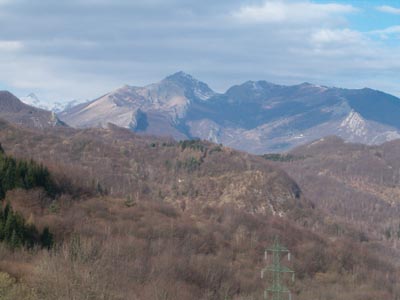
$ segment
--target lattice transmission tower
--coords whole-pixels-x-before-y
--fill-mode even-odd
[[[269,300],[292,300],[292,295],[290,291],[282,282],[284,279],[285,274],[290,274],[294,283],[295,275],[294,271],[282,265],[281,262],[282,258],[287,255],[288,262],[291,260],[291,255],[290,251],[279,243],[279,239],[275,238],[274,244],[272,247],[265,250],[264,259],[268,260],[269,253],[271,253],[272,259],[272,263],[263,269],[261,271],[261,278],[264,278],[265,271],[272,275],[271,283],[270,287],[266,288],[264,292],[264,299]]]

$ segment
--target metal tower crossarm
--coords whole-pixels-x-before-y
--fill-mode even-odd
[[[275,238],[273,247],[269,248],[265,250],[265,261],[268,257],[268,253],[272,253],[272,264],[262,269],[261,274],[261,278],[265,277],[264,276],[264,272],[272,273],[272,279],[271,286],[265,289],[264,294],[264,299],[279,300],[287,299],[291,300],[292,299],[290,290],[285,286],[281,282],[284,274],[292,274],[292,279],[294,282],[294,271],[287,267],[281,265],[281,259],[283,255],[287,255],[289,261],[291,257],[290,251],[285,247],[280,244],[278,238]]]

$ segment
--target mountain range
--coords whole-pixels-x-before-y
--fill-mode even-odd
[[[59,120],[55,113],[39,108],[28,105],[24,103],[8,91],[0,91],[0,119],[3,119],[13,123],[27,127],[44,129],[53,127],[66,126],[63,122]]]
[[[398,133],[397,98],[371,89],[353,90],[321,87],[308,84],[286,87],[263,82],[249,83],[231,88],[224,94],[215,93],[206,85],[183,73],[178,73],[156,84],[141,88],[126,86],[91,102],[72,107],[61,114],[71,116],[70,125],[91,128],[76,129],[61,122],[54,113],[26,105],[8,92],[0,92],[0,157],[9,162],[0,177],[5,199],[27,224],[34,224],[39,229],[49,228],[60,245],[49,256],[46,249],[23,253],[4,247],[0,283],[5,276],[16,276],[14,284],[26,284],[32,296],[11,295],[6,299],[66,299],[71,296],[71,282],[78,283],[73,290],[76,299],[86,299],[89,291],[97,299],[130,299],[134,293],[138,299],[160,299],[154,293],[154,282],[164,282],[159,291],[173,299],[255,299],[262,294],[265,283],[259,277],[259,270],[264,267],[264,250],[278,235],[293,253],[296,276],[296,300],[315,299],[327,291],[332,299],[394,299],[399,296],[396,278],[398,272],[400,228],[398,220],[400,188],[399,140],[372,146],[349,143],[337,137],[325,137],[295,148],[287,153],[258,156],[206,141],[196,140],[175,141],[171,138],[148,135],[168,135],[179,139],[194,138],[195,122],[215,122],[222,130],[255,131],[287,117],[287,126],[276,127],[283,140],[290,127],[306,137],[307,132],[341,135],[363,143],[376,143],[395,138]],[[46,167],[53,181],[42,186],[58,192],[54,196],[39,187],[32,189],[24,183],[24,166],[35,163]],[[255,146],[245,140],[241,144],[245,150]],[[82,274],[98,274],[84,277],[94,280],[82,283]],[[275,141],[266,136],[266,147]],[[260,86],[260,96],[252,90]],[[232,136],[231,140],[240,141],[240,136]],[[85,124],[76,125],[80,118]],[[216,297],[208,297],[213,290]],[[26,291],[23,285],[17,291]]]
[[[50,111],[57,113],[59,113],[63,111],[79,104],[81,103],[77,100],[73,100],[64,102],[59,101],[53,102],[48,102],[41,100],[35,93],[31,93],[24,97],[21,97],[20,100],[24,103],[31,106],[45,110]]]
[[[51,126],[66,125],[78,128],[107,127],[112,124],[129,129],[140,134],[171,137],[177,140],[202,139],[252,153],[257,154],[288,151],[298,146],[326,136],[336,135],[346,141],[374,145],[400,138],[400,98],[368,88],[360,89],[346,89],[314,85],[307,83],[290,86],[279,85],[263,81],[250,81],[231,87],[224,93],[217,93],[206,84],[183,72],[178,72],[156,83],[141,87],[126,85],[94,100],[83,103],[72,101],[63,105],[59,104],[50,105],[42,101],[34,94],[21,98],[25,104],[8,92],[0,92],[0,116],[9,121],[33,127],[44,128]]]
[[[314,85],[309,83],[290,86],[279,85],[263,81],[248,81],[240,85],[235,85],[222,94],[214,91],[206,84],[183,72],[178,72],[157,83],[148,85],[144,87],[124,86],[92,101],[69,108],[59,114],[59,118],[71,126],[80,128],[91,127],[105,127],[110,123],[141,133],[154,135],[169,136],[179,140],[197,138],[204,139],[256,154],[285,151],[297,146],[328,135],[336,135],[350,142],[358,142],[368,144],[376,144],[400,138],[400,99],[388,94],[367,88],[361,89],[346,89]]]

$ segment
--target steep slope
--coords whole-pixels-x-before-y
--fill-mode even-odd
[[[254,153],[280,152],[328,135],[337,135],[351,142],[362,142],[368,144],[376,144],[399,138],[399,127],[393,127],[400,113],[400,100],[392,96],[367,89],[359,90],[347,90],[317,86],[307,83],[294,86],[280,86],[263,81],[255,82],[251,81],[229,89],[226,94],[217,96],[204,104],[208,109],[194,110],[190,115],[188,122],[192,135],[222,143],[229,146]],[[376,112],[376,118],[371,117],[372,112],[366,113],[366,109],[363,105],[363,97],[369,97],[365,106],[373,106]],[[387,111],[386,104],[393,110],[386,120],[377,116],[383,111]],[[370,104],[375,95],[379,95],[374,104]]]
[[[178,207],[183,206],[188,210],[203,207],[217,207],[232,206],[251,213],[282,214],[293,208],[310,205],[302,197],[296,183],[282,171],[261,158],[205,142],[189,141],[178,143],[172,141],[138,136],[128,130],[119,128],[76,130],[66,129],[43,133],[36,133],[4,125],[0,131],[0,140],[6,150],[18,157],[29,153],[40,162],[44,160],[60,169],[69,169],[74,168],[77,172],[75,180],[77,184],[84,184],[90,187],[98,183],[113,196],[129,196],[134,200],[139,198],[165,201]],[[19,143],[15,144],[15,135],[20,136]]]
[[[336,137],[328,137],[297,148],[290,152],[290,162],[281,162],[277,164],[288,172],[299,184],[306,197],[315,203],[316,207],[324,211],[331,216],[332,223],[341,224],[349,224],[357,228],[364,237],[387,244],[397,251],[400,250],[397,245],[400,234],[398,216],[400,212],[400,140],[385,143],[379,146],[370,146],[348,143]]]
[[[310,216],[314,210],[310,209],[297,186],[286,174],[261,158],[203,142],[189,141],[177,143],[170,140],[138,136],[129,131],[118,128],[77,130],[64,128],[42,131],[27,129],[0,122],[0,140],[7,152],[26,159],[34,157],[49,167],[52,178],[62,192],[52,199],[47,199],[41,189],[12,189],[7,191],[5,200],[27,219],[39,226],[48,225],[54,234],[58,245],[49,252],[40,248],[32,250],[1,248],[0,279],[2,296],[10,299],[33,300],[73,299],[82,300],[87,298],[116,300],[127,299],[208,299],[212,300],[237,299],[259,299],[263,294],[266,280],[260,278],[259,271],[265,267],[264,251],[278,235],[295,256],[293,262],[284,262],[296,271],[296,283],[289,285],[297,300],[316,299],[327,292],[332,299],[394,299],[400,295],[396,279],[398,268],[387,261],[383,251],[373,243],[362,242],[350,234],[335,236],[324,231],[326,225]]]
[[[65,126],[65,124],[59,120],[55,114],[51,112],[41,109],[30,106],[25,104],[9,92],[5,91],[0,91],[0,118],[4,119],[15,124],[21,125],[26,127],[37,128],[50,128],[60,126]]]
[[[135,131],[142,131],[150,134],[168,136],[172,136],[177,139],[183,139],[188,137],[181,120],[185,117],[188,107],[194,102],[198,102],[205,101],[214,95],[214,92],[205,84],[182,72],[169,76],[159,83],[149,85],[143,88],[139,87],[125,86],[119,89],[91,102],[66,111],[60,114],[60,118],[72,126],[77,127],[106,127],[108,123],[112,123],[121,127],[129,128]]]
[[[148,134],[170,136],[176,139],[193,138],[201,138],[253,153],[280,152],[328,135],[338,135],[351,142],[362,142],[368,144],[376,144],[399,138],[400,122],[400,99],[387,94],[369,89],[352,90],[319,86],[308,83],[291,86],[276,85],[265,81],[250,81],[232,87],[223,94],[214,93],[207,85],[180,71],[159,82],[142,88],[126,86],[89,103],[64,112],[59,116],[73,127],[103,127],[110,123],[136,131]]]
[[[347,115],[333,117],[328,121],[304,130],[303,131],[295,130],[296,134],[292,134],[289,136],[280,136],[272,137],[269,142],[279,147],[275,148],[270,148],[270,150],[283,150],[278,146],[281,145],[285,149],[289,149],[295,146],[310,142],[325,136],[331,136],[335,135],[347,141],[355,143],[361,143],[369,145],[379,144],[400,138],[400,131],[396,128],[363,118],[359,113],[353,110],[350,110]],[[257,129],[247,132],[251,135],[261,135]],[[262,144],[259,144],[259,148],[255,148],[255,152],[259,152],[264,149]],[[279,122],[277,126],[282,125]],[[265,126],[261,128],[264,130]]]

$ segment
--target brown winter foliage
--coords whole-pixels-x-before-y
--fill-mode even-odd
[[[232,205],[249,212],[266,212],[286,210],[290,207],[306,205],[297,184],[285,173],[260,157],[254,156],[209,143],[198,141],[177,143],[167,139],[161,139],[135,135],[129,131],[121,128],[76,130],[70,129],[49,130],[45,132],[38,132],[9,125],[4,130],[0,130],[0,140],[6,152],[22,158],[29,157],[45,164],[52,172],[70,194],[81,193],[94,188],[101,194],[128,198],[133,202],[141,200],[160,200],[190,209],[195,207]]]
[[[294,181],[282,171],[264,159],[205,142],[178,143],[167,140],[138,136],[124,130],[113,128],[106,130],[80,130],[64,129],[46,132],[36,132],[0,123],[0,140],[6,152],[21,158],[34,158],[49,167],[62,192],[53,199],[40,190],[14,190],[8,192],[6,198],[15,209],[40,228],[48,225],[56,237],[57,245],[50,251],[38,249],[13,251],[0,244],[0,299],[143,299],[147,300],[232,299],[261,299],[266,282],[260,279],[260,270],[266,265],[262,254],[276,236],[293,252],[293,262],[284,262],[296,271],[296,283],[288,283],[296,299],[332,299],[354,300],[395,299],[400,296],[400,288],[396,280],[399,271],[383,257],[379,257],[370,242],[362,242],[344,225],[344,233],[340,235],[330,232],[331,224],[326,221],[324,212],[312,208]]]
[[[400,141],[394,141],[378,146],[370,146],[346,143],[341,139],[334,137],[329,137],[305,146],[300,147],[292,151],[291,155],[303,158],[301,159],[277,163],[280,167],[286,170],[299,184],[303,193],[310,200],[320,209],[328,214],[332,225],[340,227],[340,223],[350,225],[360,232],[360,239],[387,240],[397,249],[397,242],[400,237]],[[338,233],[342,230],[337,228]]]

